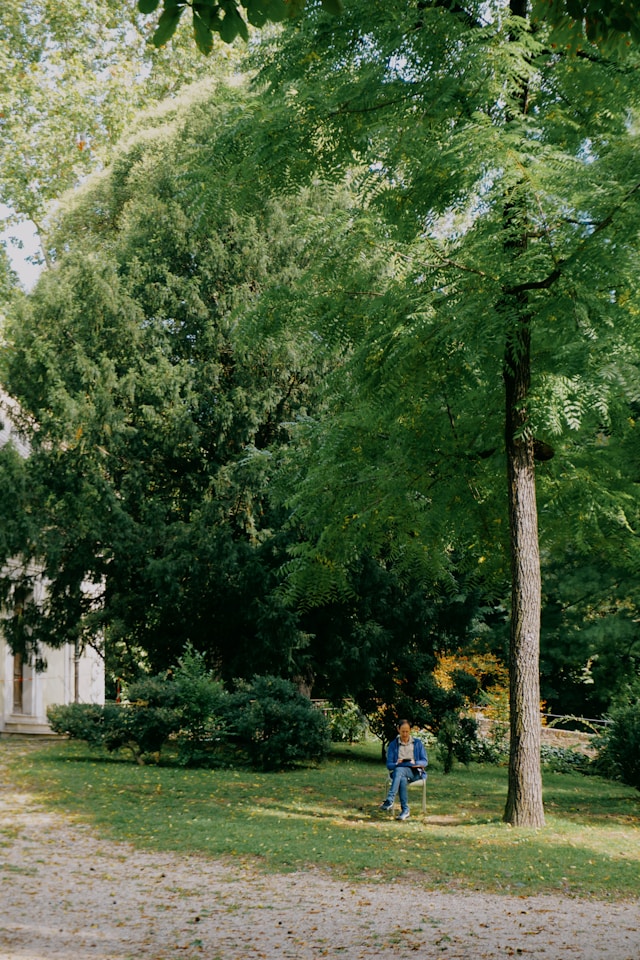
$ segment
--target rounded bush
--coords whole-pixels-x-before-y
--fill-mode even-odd
[[[247,756],[251,764],[263,770],[285,769],[301,762],[313,761],[318,762],[326,757],[330,745],[328,721],[323,713],[288,680],[271,676],[253,677],[250,683],[242,682],[228,699],[225,707],[228,730],[236,744]]]
[[[640,697],[636,697],[614,708],[610,715],[611,722],[607,729],[598,739],[597,745],[598,749],[597,768],[603,775],[620,780],[626,784],[640,790]]]

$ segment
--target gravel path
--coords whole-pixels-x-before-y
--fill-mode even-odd
[[[224,960],[343,958],[351,960],[420,958],[450,960],[521,957],[527,960],[640,960],[640,901],[612,903],[539,896],[526,898],[433,892],[411,885],[345,884],[314,873],[272,876],[204,858],[140,852],[126,844],[103,841],[93,829],[46,811],[33,796],[21,794],[0,778],[0,960]]]

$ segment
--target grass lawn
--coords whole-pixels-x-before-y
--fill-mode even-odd
[[[630,788],[594,777],[549,773],[544,778],[547,827],[538,830],[514,829],[501,822],[506,795],[506,769],[485,765],[458,767],[447,776],[432,762],[427,789],[427,815],[421,815],[419,790],[411,790],[412,819],[402,824],[377,809],[384,795],[386,776],[377,744],[335,745],[328,761],[320,767],[270,774],[236,770],[186,770],[171,766],[138,766],[127,758],[94,753],[82,745],[60,741],[24,746],[2,739],[0,749],[20,787],[35,793],[48,808],[62,808],[79,820],[93,824],[106,837],[128,841],[137,847],[218,858],[231,857],[275,871],[295,870],[312,866],[348,880],[385,881],[402,876],[427,888],[476,890],[522,894],[558,892],[572,896],[606,898],[636,897],[640,889],[640,793]]]

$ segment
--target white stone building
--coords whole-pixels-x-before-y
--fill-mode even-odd
[[[14,655],[3,634],[2,620],[10,611],[0,611],[0,733],[50,734],[46,712],[49,705],[77,702],[104,703],[104,661],[97,648],[87,647],[77,658],[73,644],[66,644],[58,649],[45,647],[40,651],[37,664],[30,662],[18,654]],[[0,390],[0,448],[10,442],[23,457],[28,456],[28,448],[13,426],[11,415],[16,403]],[[26,573],[32,585],[32,595],[24,599],[40,604],[46,596],[47,584],[38,569],[32,565],[26,569],[18,557],[8,563],[2,572],[3,576],[14,571],[16,576]]]

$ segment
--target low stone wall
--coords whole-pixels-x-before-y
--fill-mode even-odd
[[[548,746],[566,749],[575,749],[587,755],[593,755],[594,751],[592,745],[593,734],[584,732],[560,729],[542,724],[541,730],[541,744]],[[491,720],[481,715],[476,715],[480,735],[489,738],[495,737],[497,732],[496,727],[501,727],[507,740],[509,736],[508,724]]]
[[[547,726],[542,726],[541,742],[545,745],[564,748],[572,748],[589,755],[594,753],[592,745],[593,734],[584,732],[565,730]]]

